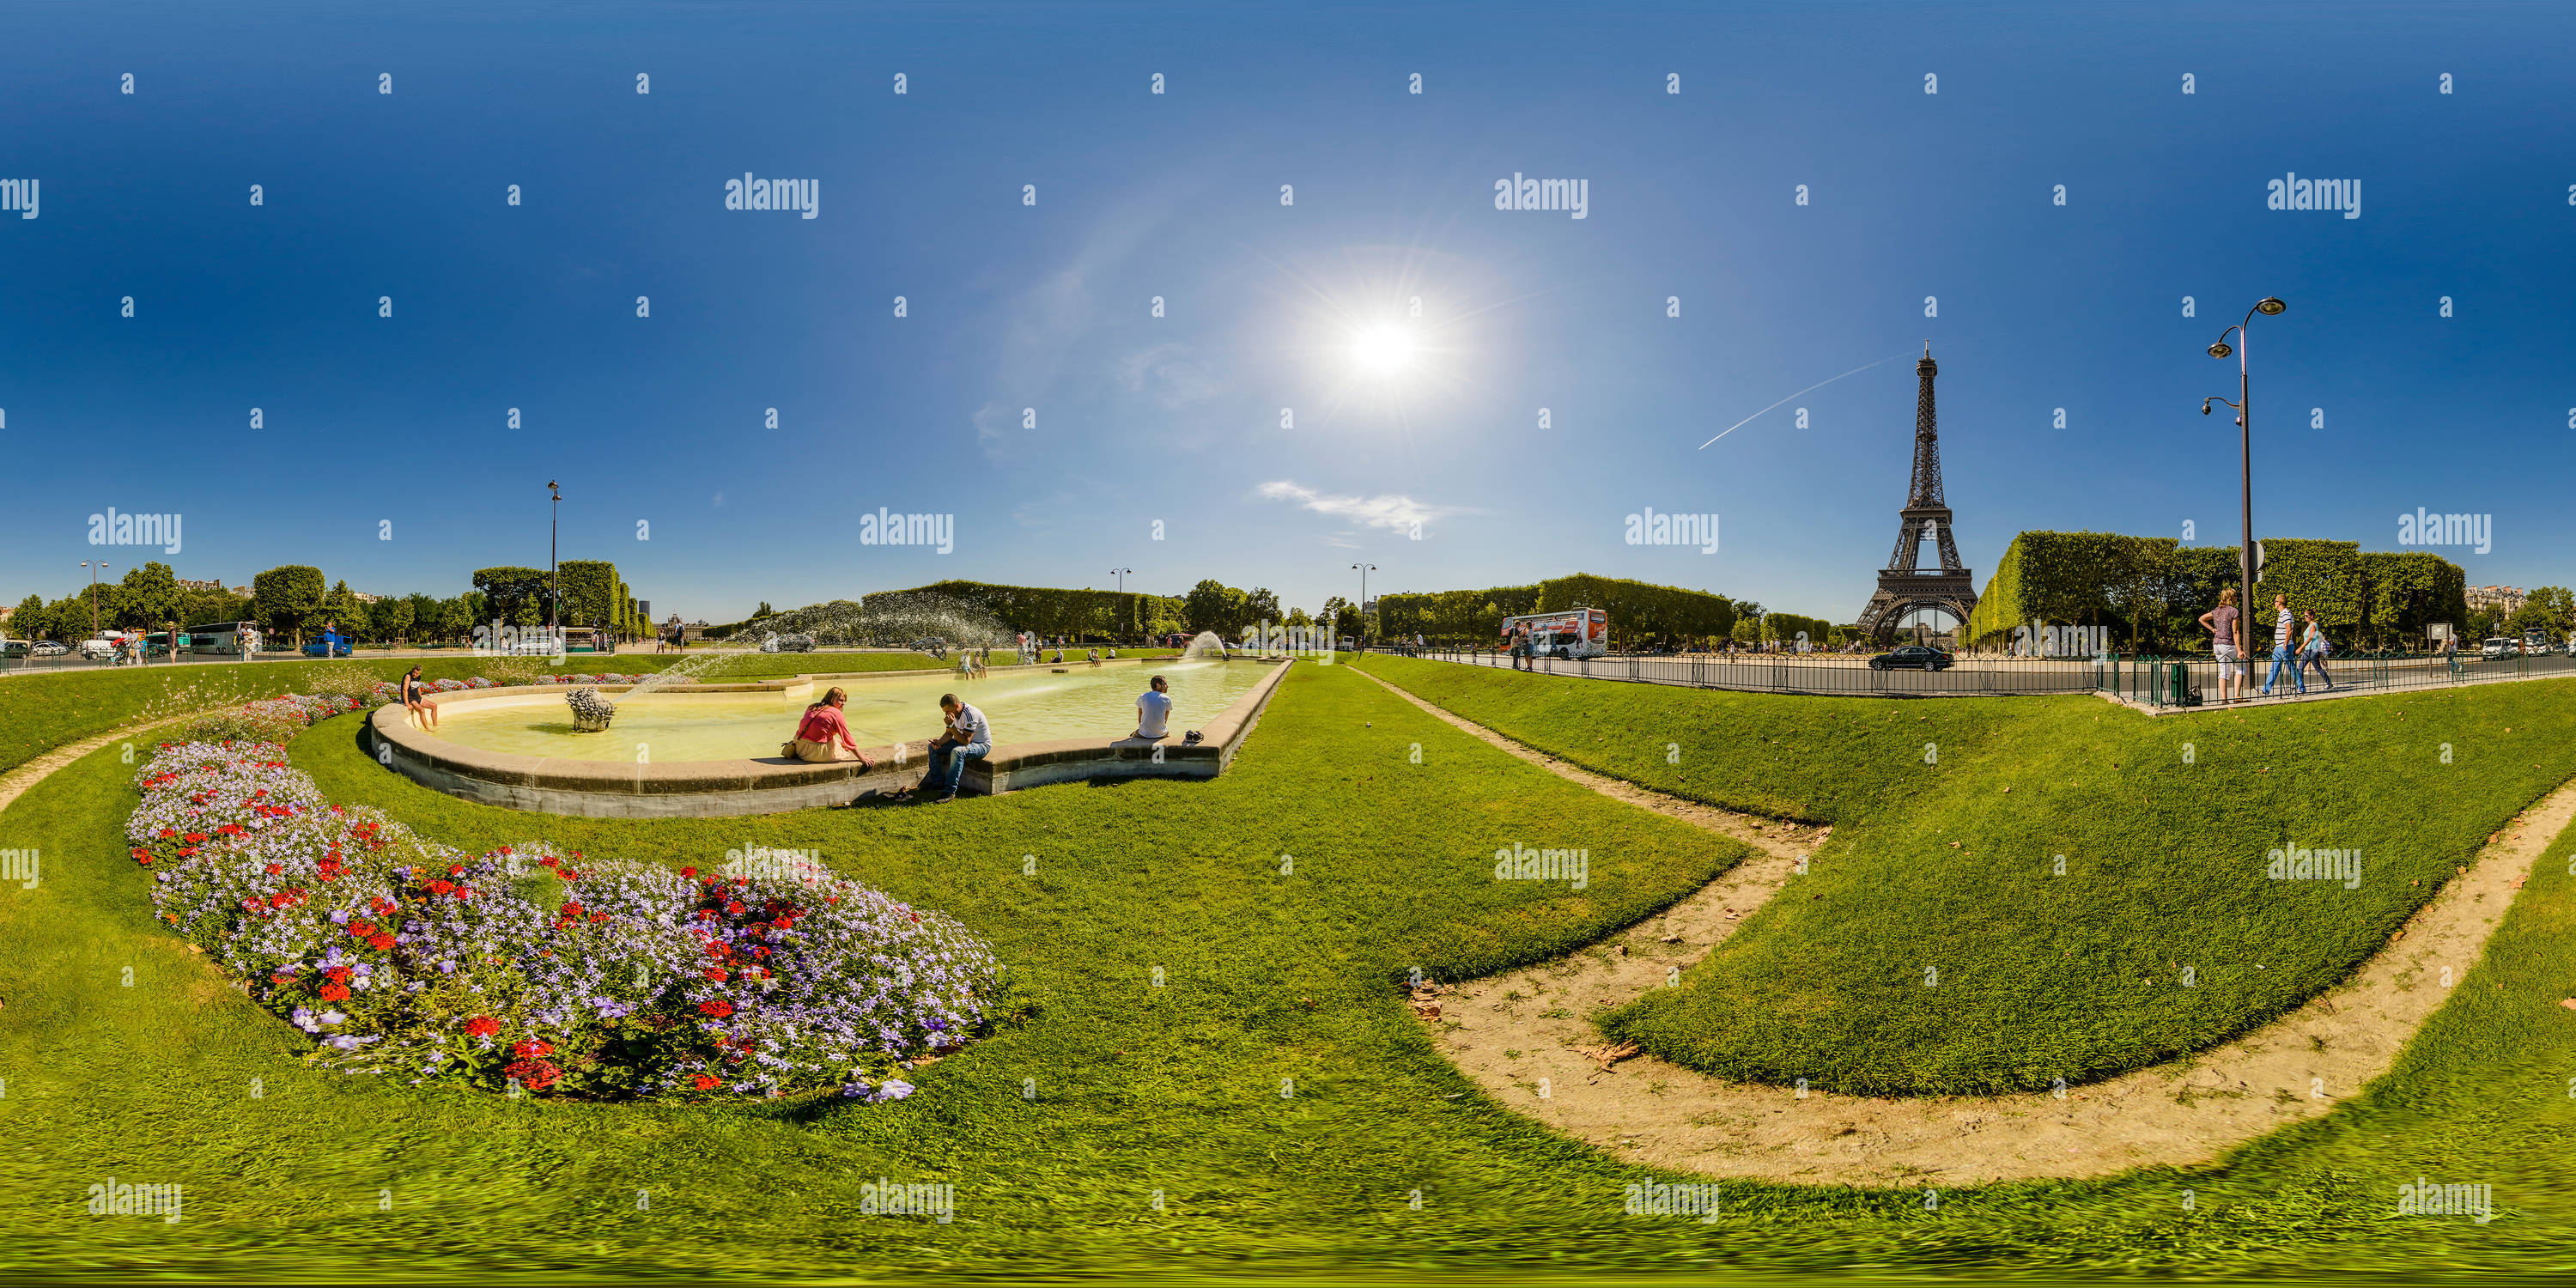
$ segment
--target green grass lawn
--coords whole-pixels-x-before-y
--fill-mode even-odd
[[[1622,1216],[1622,1186],[1660,1178],[1553,1135],[1489,1099],[1437,1055],[1391,983],[1414,964],[1441,975],[1481,973],[1585,943],[1687,892],[1741,856],[1730,842],[1601,798],[1472,740],[1342,669],[1299,666],[1221,780],[1056,787],[945,806],[826,811],[719,821],[572,820],[478,807],[418,788],[367,761],[345,716],[303,735],[293,754],[335,800],[376,803],[423,832],[471,848],[540,836],[593,850],[703,865],[746,843],[819,850],[839,870],[958,916],[993,943],[1041,1004],[1025,1023],[920,1074],[921,1095],[875,1108],[805,1099],[722,1107],[549,1103],[326,1074],[299,1062],[304,1044],[148,919],[147,875],[124,858],[119,827],[135,798],[113,747],[64,769],[0,815],[0,847],[43,847],[38,888],[0,887],[0,1205],[0,1261],[25,1274],[618,1279],[649,1276],[904,1277],[944,1270],[1008,1275],[1343,1271],[1530,1277],[1740,1270],[2325,1271],[2351,1266],[2535,1269],[2569,1262],[2576,1173],[2565,1148],[2576,1024],[2552,993],[2576,978],[2566,842],[2545,862],[2479,968],[2396,1073],[2348,1108],[2210,1170],[1922,1195],[1728,1184],[1719,1222]],[[1491,880],[1493,848],[1574,839],[1593,851],[1590,889]],[[2495,1184],[2500,1220],[2394,1218],[2394,1186],[2417,1176]],[[956,1185],[955,1224],[858,1215],[859,1186],[874,1178]],[[109,1179],[186,1185],[183,1222],[83,1215],[85,1186]]]
[[[2510,816],[2576,773],[2576,683],[2541,681],[2156,720],[2091,698],[1845,699],[1738,693],[1550,677],[1372,655],[1362,664],[1449,710],[1579,764],[1711,804],[1835,823],[1814,867],[1682,981],[1608,1018],[1605,1028],[1675,1062],[1723,1076],[1873,1094],[1980,1093],[2089,1082],[2207,1047],[2291,1009],[2354,970]],[[2362,851],[2361,885],[2265,879],[2266,852],[2287,845]]]

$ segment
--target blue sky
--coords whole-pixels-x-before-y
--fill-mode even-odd
[[[654,607],[711,619],[947,578],[1139,588],[1174,594],[1208,575],[1313,609],[1374,562],[1370,592],[1515,583],[1580,570],[1704,588],[1846,622],[1887,558],[1907,480],[1915,373],[1896,360],[1806,394],[1700,450],[1712,433],[1821,378],[1934,346],[1948,497],[1979,583],[2018,529],[2084,528],[2236,540],[2234,428],[2196,409],[2235,378],[2202,350],[2266,293],[2291,303],[2254,335],[2257,529],[2396,549],[2396,515],[2416,509],[2493,514],[2493,550],[2442,549],[2473,582],[2568,583],[2576,525],[2560,499],[2576,433],[2576,118],[2563,109],[2570,11],[2541,6],[2267,5],[1266,6],[805,5],[16,6],[0,14],[0,177],[41,180],[39,218],[0,215],[0,598],[67,594],[94,557],[240,582],[277,562],[311,562],[362,591],[456,593],[475,566],[546,561],[546,479],[563,481],[563,557],[612,558]],[[186,516],[180,555],[88,545],[88,516],[107,509]],[[955,515],[954,552],[860,544],[856,515],[879,508]],[[1645,508],[1722,515],[1720,551],[1624,545],[1624,518]],[[2265,181],[2288,173],[2361,182],[2362,216],[2266,209]],[[724,209],[724,180],[744,174],[817,181],[819,215]],[[1586,181],[1587,215],[1494,209],[1494,181],[1515,174]],[[1354,356],[1355,337],[1386,325],[1408,337],[1411,365],[1381,374]]]

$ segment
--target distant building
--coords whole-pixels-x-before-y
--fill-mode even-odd
[[[2509,618],[2519,611],[2528,596],[2525,589],[2502,585],[2489,585],[2468,588],[2465,593],[2466,606],[2472,611],[2492,610],[2502,617]]]
[[[177,579],[176,584],[182,589],[205,592],[220,592],[226,589],[221,579],[204,580]]]
[[[254,598],[254,590],[250,585],[230,587],[230,593],[244,599]]]
[[[651,618],[651,606],[649,600],[637,599],[635,603],[635,615],[637,619],[649,622]]]

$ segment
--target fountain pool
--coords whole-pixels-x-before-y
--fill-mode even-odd
[[[1172,742],[1184,729],[1204,727],[1269,675],[1271,668],[1254,663],[1174,660],[1149,667],[1070,665],[1060,674],[1043,667],[995,669],[989,679],[967,682],[952,674],[878,679],[861,676],[815,676],[811,693],[673,692],[608,694],[618,705],[613,727],[603,733],[578,733],[560,694],[443,708],[437,739],[482,751],[559,760],[633,762],[641,745],[656,763],[776,758],[807,705],[836,683],[848,690],[845,717],[859,746],[871,749],[936,737],[943,726],[936,699],[949,691],[984,711],[999,742],[1084,738],[1117,739],[1134,731],[1135,701],[1153,674],[1165,676],[1173,699]]]

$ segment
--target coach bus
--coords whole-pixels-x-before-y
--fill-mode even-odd
[[[1535,655],[1572,659],[1600,656],[1607,650],[1606,611],[1597,607],[1508,617],[1501,622],[1501,638],[1507,647],[1516,631],[1527,629]]]
[[[238,654],[241,650],[243,630],[256,630],[256,623],[244,621],[191,626],[183,632],[189,652],[204,654]]]

